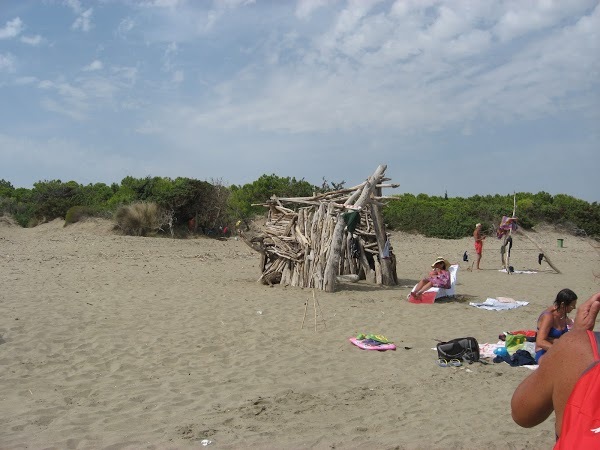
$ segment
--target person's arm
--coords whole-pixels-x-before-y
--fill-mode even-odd
[[[587,301],[577,308],[576,316],[574,322],[573,329],[590,330],[591,332],[594,328],[597,316],[600,311],[600,291],[590,297]]]
[[[543,363],[535,371],[522,381],[513,394],[511,401],[511,412],[513,420],[520,426],[526,428],[531,428],[545,421],[554,410],[552,399],[554,386],[554,378],[555,374],[552,370],[554,365],[553,360],[549,358],[552,353],[551,351],[543,357]]]
[[[551,313],[544,313],[540,319],[536,336],[536,346],[547,351],[554,343],[548,339],[548,337],[553,320]]]
[[[581,375],[593,360],[593,355],[586,330],[575,330],[566,334],[556,341],[540,361],[539,368],[522,381],[515,391],[511,400],[511,411],[513,419],[520,426],[528,428],[538,425],[548,418],[554,409],[556,416],[556,431],[559,436],[561,432],[561,422],[565,406],[573,388]]]

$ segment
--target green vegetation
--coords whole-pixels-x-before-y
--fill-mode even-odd
[[[65,225],[76,222],[85,217],[113,217],[123,232],[138,235],[160,232],[182,235],[188,234],[188,222],[194,218],[195,228],[209,235],[221,226],[230,228],[239,220],[248,221],[258,214],[264,214],[266,208],[259,206],[273,195],[280,197],[313,196],[315,192],[322,192],[332,189],[341,189],[344,183],[329,183],[324,180],[321,186],[315,186],[304,180],[265,174],[255,181],[241,186],[224,186],[220,180],[203,181],[187,178],[148,177],[142,178],[125,177],[121,182],[109,186],[103,183],[84,185],[71,181],[65,183],[58,180],[36,182],[32,189],[16,188],[8,181],[0,179],[0,215],[11,215],[21,226],[29,227],[58,218],[65,218]],[[475,196],[467,198],[404,194],[394,197],[384,209],[384,218],[389,228],[422,234],[426,236],[453,239],[471,235],[476,222],[482,222],[485,232],[492,233],[504,215],[511,215],[513,210],[513,195]],[[546,223],[565,226],[576,232],[600,239],[600,207],[597,202],[591,203],[563,194],[553,196],[544,192],[534,193],[517,193],[517,214],[521,226],[527,230],[539,223]]]
[[[119,207],[115,214],[115,219],[117,228],[126,235],[141,236],[146,236],[152,234],[156,234],[166,224],[167,220],[164,214],[156,203],[146,202],[136,202],[129,205]]]
[[[419,233],[426,236],[453,239],[471,235],[476,223],[482,223],[484,233],[492,233],[504,215],[511,216],[513,211],[513,195],[475,196],[467,198],[449,198],[435,196],[404,194],[395,197],[384,210],[384,217],[389,228]],[[600,234],[600,205],[595,202],[591,204],[582,200],[562,194],[554,196],[544,192],[535,194],[527,193],[516,193],[517,202],[516,215],[519,219],[519,225],[528,230],[539,223],[546,223],[568,227],[575,232],[598,238]]]
[[[257,215],[261,214],[265,212],[265,207],[255,205],[266,202],[273,195],[280,197],[295,197],[312,196],[317,191],[323,190],[303,180],[298,181],[294,178],[288,177],[284,178],[273,175],[262,175],[258,180],[240,187],[236,186],[231,186],[231,196],[228,204],[232,215],[238,219],[246,221]]]
[[[92,208],[84,206],[72,206],[67,212],[65,216],[65,227],[70,224],[78,222],[86,218],[96,216],[95,212]]]

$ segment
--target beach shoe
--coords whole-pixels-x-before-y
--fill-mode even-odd
[[[365,337],[368,339],[370,339],[385,344],[391,343],[391,341],[384,336],[383,335],[369,334]]]
[[[456,359],[452,359],[449,361],[441,358],[437,360],[437,365],[441,367],[458,367],[462,366],[462,362],[460,360]]]

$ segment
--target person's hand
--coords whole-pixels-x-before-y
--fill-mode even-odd
[[[590,297],[590,298],[579,307],[578,306],[573,328],[575,329],[588,330],[592,331],[594,328],[597,316],[600,311],[600,291]]]

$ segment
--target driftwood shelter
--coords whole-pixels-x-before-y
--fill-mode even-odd
[[[260,281],[266,284],[280,283],[284,285],[313,288],[333,293],[340,281],[356,281],[364,278],[367,282],[388,286],[397,285],[396,261],[383,220],[381,209],[386,199],[381,193],[383,188],[396,188],[398,184],[385,184],[389,179],[383,177],[387,166],[381,165],[366,181],[355,187],[317,194],[312,197],[280,198],[274,197],[264,204],[269,209],[264,231],[251,239],[241,234],[242,239],[260,253]]]

